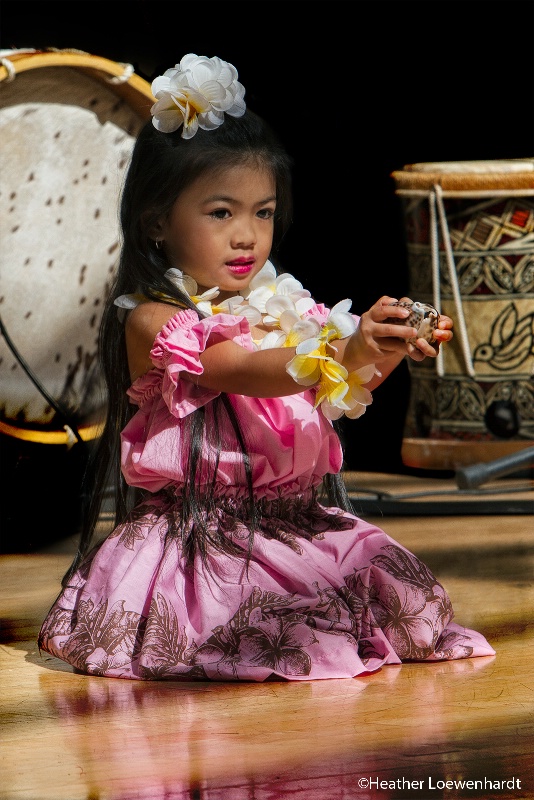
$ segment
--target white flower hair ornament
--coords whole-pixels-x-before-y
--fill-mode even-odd
[[[236,68],[231,64],[217,57],[210,58],[190,53],[182,58],[180,63],[152,81],[151,89],[156,101],[151,109],[153,125],[161,132],[171,133],[183,126],[181,136],[185,139],[191,139],[199,129],[212,130],[220,126],[224,121],[225,113],[235,117],[241,117],[247,108],[244,99],[245,89],[239,81]]]

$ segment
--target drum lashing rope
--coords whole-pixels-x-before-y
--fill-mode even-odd
[[[0,316],[0,332],[9,348],[30,380],[45,399],[54,409],[64,423],[63,428],[67,436],[67,446],[69,450],[77,441],[85,447],[85,443],[80,433],[76,424],[62,408],[56,400],[52,398],[43,385],[31,369],[14,344],[9,335],[5,326]]]
[[[134,68],[132,64],[120,62],[120,66],[124,67],[124,73],[120,76],[115,76],[108,79],[108,82],[114,84],[119,84],[127,82],[134,73]]]
[[[440,277],[439,260],[438,237],[436,214],[436,201],[435,194],[431,192],[429,196],[431,249],[432,273],[433,295],[433,304],[436,309],[441,308],[440,291]],[[436,372],[439,377],[444,377],[444,360],[442,348],[440,346],[436,360]]]
[[[0,65],[4,66],[8,72],[8,76],[5,80],[6,83],[12,82],[14,80],[16,73],[15,67],[9,58],[5,58],[1,57],[0,60]]]
[[[441,186],[434,184],[433,191],[436,202],[449,275],[458,321],[458,333],[466,370],[471,377],[476,377],[471,357],[469,341],[461,297],[457,273],[444,206]],[[434,281],[439,283],[439,256],[436,248],[432,247],[432,262]],[[437,240],[437,229],[435,235]]]

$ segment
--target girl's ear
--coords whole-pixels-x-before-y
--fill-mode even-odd
[[[150,211],[146,211],[142,216],[142,221],[143,225],[148,225],[147,230],[148,236],[155,241],[162,239],[163,218],[159,218],[158,220],[150,222],[153,215]]]
[[[151,226],[148,230],[149,236],[155,241],[162,239],[162,224],[158,221]]]

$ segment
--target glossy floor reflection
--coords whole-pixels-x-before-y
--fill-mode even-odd
[[[534,797],[533,753],[534,529],[530,516],[480,517],[384,518],[379,524],[428,563],[449,590],[459,622],[485,633],[498,655],[460,661],[385,667],[376,674],[349,680],[234,684],[178,682],[147,683],[79,676],[63,663],[37,651],[36,638],[40,621],[53,599],[73,545],[68,542],[56,552],[1,557],[2,644],[0,653],[2,716],[2,751],[0,793],[1,800],[366,800],[478,798],[504,800]]]

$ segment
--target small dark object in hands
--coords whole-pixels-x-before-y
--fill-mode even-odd
[[[416,328],[418,332],[417,337],[407,340],[414,343],[417,338],[422,338],[431,343],[435,341],[434,332],[438,325],[439,319],[439,312],[432,306],[425,303],[416,302],[410,303],[402,301],[398,301],[390,304],[393,306],[400,306],[409,309],[410,313],[408,317],[404,319],[396,318],[387,318],[384,322],[390,324],[394,324],[403,325]]]

